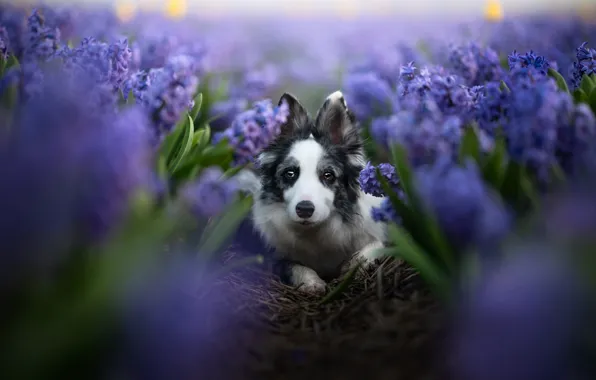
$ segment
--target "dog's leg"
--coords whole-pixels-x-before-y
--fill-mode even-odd
[[[379,258],[377,250],[384,247],[384,244],[380,241],[375,241],[366,245],[360,250],[355,253],[342,267],[342,273],[344,274],[350,271],[356,266],[360,263],[361,269],[366,269],[369,267]]]
[[[293,286],[299,286],[298,290],[308,293],[317,294],[322,294],[326,292],[326,284],[313,269],[307,267],[292,261],[286,260],[279,260],[276,264],[275,270],[282,280],[284,282],[288,283]]]

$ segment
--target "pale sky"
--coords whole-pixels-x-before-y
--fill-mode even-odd
[[[375,9],[378,13],[417,14],[440,14],[444,13],[468,15],[482,14],[488,0],[181,0],[187,2],[189,10],[206,12],[213,11],[227,13],[259,14],[266,13],[284,13],[318,11],[339,12],[342,8],[344,12],[355,13],[368,13]],[[500,0],[504,12],[529,12],[540,10],[552,9],[571,10],[580,6],[594,4],[596,0]],[[113,3],[117,1],[150,4],[161,8],[167,0],[87,0],[75,2],[80,3]],[[65,1],[58,0],[45,0],[50,3]]]

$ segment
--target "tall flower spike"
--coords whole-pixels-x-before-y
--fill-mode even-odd
[[[280,134],[281,125],[286,122],[289,112],[288,106],[285,102],[275,108],[271,100],[267,99],[254,104],[252,108],[237,115],[230,127],[214,136],[214,142],[216,143],[226,138],[234,149],[234,164],[241,165],[252,162],[261,151]]]

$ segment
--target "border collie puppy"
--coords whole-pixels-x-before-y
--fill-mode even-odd
[[[255,202],[252,212],[254,226],[268,244],[275,248],[280,274],[285,281],[308,293],[325,293],[327,280],[337,277],[359,262],[365,266],[375,261],[377,248],[382,248],[385,237],[385,226],[371,219],[371,208],[379,206],[383,198],[374,197],[361,191],[358,178],[366,163],[362,139],[357,128],[353,113],[349,110],[341,92],[337,91],[329,95],[313,119],[294,96],[284,92],[278,103],[287,102],[290,112],[287,122],[281,127],[281,134],[257,157],[257,168],[260,184],[254,188]]]

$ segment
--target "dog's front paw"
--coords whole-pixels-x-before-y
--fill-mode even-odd
[[[299,286],[298,290],[299,290],[305,293],[311,294],[315,294],[320,295],[325,294],[327,289],[325,281],[318,277],[314,278],[310,278],[306,280]]]
[[[326,282],[320,278],[316,271],[310,268],[300,265],[294,265],[291,270],[292,272],[291,280],[295,286],[298,286],[298,290],[304,293],[313,294],[324,294],[327,290],[326,286]]]
[[[345,275],[359,265],[359,268],[356,273],[356,277],[361,277],[365,274],[367,270],[375,264],[380,257],[378,255],[378,249],[383,247],[383,244],[379,242],[375,242],[366,246],[360,251],[357,252],[342,266],[341,271],[342,275]]]

